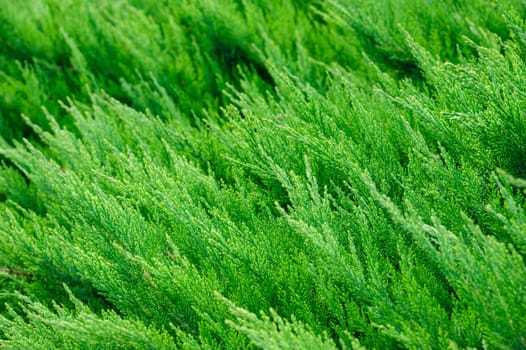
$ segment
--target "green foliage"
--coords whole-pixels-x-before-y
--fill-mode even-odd
[[[526,81],[524,3],[517,1],[325,1],[71,1],[35,0],[24,2],[0,0],[0,347],[19,349],[31,348],[336,349],[453,349],[464,348],[517,349],[526,347],[526,213],[526,123],[523,116]]]

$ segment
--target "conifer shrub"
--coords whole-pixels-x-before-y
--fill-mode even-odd
[[[524,114],[526,81],[524,3],[519,1],[342,1],[209,1],[69,1],[41,0],[0,2],[0,347],[11,349],[111,349],[116,348],[147,349],[526,349],[526,167],[526,125]]]

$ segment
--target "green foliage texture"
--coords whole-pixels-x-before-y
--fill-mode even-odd
[[[522,349],[526,347],[526,2],[517,0],[125,0],[0,0],[0,349]]]

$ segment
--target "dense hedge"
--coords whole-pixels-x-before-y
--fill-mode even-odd
[[[244,0],[40,0],[22,1],[0,0],[0,347],[8,349],[96,348],[269,349],[515,349],[526,348],[526,22],[526,4],[518,0],[382,0],[276,1]]]

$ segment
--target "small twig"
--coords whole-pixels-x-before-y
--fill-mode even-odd
[[[13,270],[7,267],[0,267],[0,272],[5,272],[5,273],[17,276],[21,276],[30,278],[34,277],[34,275],[29,273],[20,272],[20,271]]]

